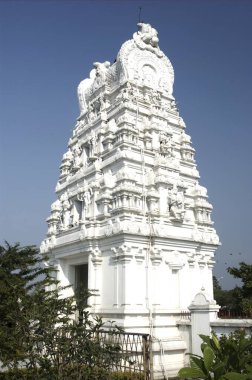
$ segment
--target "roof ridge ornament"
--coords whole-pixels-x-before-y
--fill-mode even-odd
[[[149,44],[154,47],[158,47],[158,44],[159,40],[157,36],[158,34],[156,30],[157,29],[152,28],[150,24],[142,23],[138,23],[137,25],[139,28],[138,34],[139,34],[143,41],[144,42],[147,44]]]
[[[158,45],[159,39],[157,30],[154,28],[148,23],[141,23],[141,22],[137,24],[139,31],[133,34],[133,38],[135,42],[140,49],[146,49],[154,53],[159,57],[161,57],[164,55],[161,51]]]

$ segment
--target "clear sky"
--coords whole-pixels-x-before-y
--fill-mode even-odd
[[[187,125],[187,133],[191,135],[202,185],[207,187],[210,201],[214,205],[213,219],[222,243],[216,256],[215,274],[224,288],[233,286],[238,282],[227,274],[225,267],[237,265],[240,260],[252,264],[251,248],[252,184],[251,168],[252,164],[252,131],[251,127],[252,77],[252,0],[170,0],[66,1],[21,1],[1,0],[0,5],[0,113],[1,136],[0,148],[1,178],[0,240],[12,243],[19,241],[22,245],[31,244],[39,245],[47,230],[45,219],[49,216],[50,206],[55,199],[54,189],[59,175],[59,165],[79,112],[76,93],[77,84],[88,75],[94,61],[109,61],[113,62],[122,43],[130,38],[137,29],[138,9],[142,5],[141,19],[153,25],[159,32],[159,45],[172,62],[175,72],[175,96],[179,106],[180,113]]]

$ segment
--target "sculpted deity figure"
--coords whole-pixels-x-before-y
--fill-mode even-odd
[[[161,154],[166,156],[171,157],[173,156],[173,146],[171,140],[171,138],[166,136],[167,135],[162,134],[161,136],[160,134],[160,152]]]
[[[70,204],[70,208],[69,223],[69,227],[73,227],[79,224],[79,215],[76,209],[76,207],[75,202],[71,202]]]
[[[175,186],[172,190],[170,190],[168,197],[168,206],[170,214],[170,215],[174,220],[182,222],[184,218],[185,213],[184,202],[184,195],[182,192],[178,192]]]
[[[84,114],[87,110],[88,112],[88,102],[90,94],[90,93],[98,88],[105,82],[106,78],[106,73],[110,65],[111,64],[107,61],[103,63],[97,62],[93,63],[94,68],[92,69],[90,73],[90,77],[81,81],[79,85],[77,90],[79,102],[80,110],[81,114]]]
[[[108,69],[110,66],[110,62],[106,61],[104,63],[96,62],[93,63],[93,64],[95,71],[95,77],[93,87],[95,89],[99,87],[105,83],[106,77],[106,73]]]
[[[66,229],[69,227],[70,219],[70,214],[71,204],[69,200],[67,192],[66,192],[62,194],[60,198],[61,206],[60,220],[61,224],[61,229]]]
[[[134,92],[132,86],[130,82],[126,82],[126,88],[125,86],[122,92],[122,99],[124,102],[128,102],[128,101],[132,100],[132,99],[134,96]]]
[[[105,95],[104,95],[100,97],[100,110],[103,111],[108,108],[110,104],[109,101]]]
[[[152,89],[151,93],[151,97],[154,104],[154,105],[159,106],[161,105],[161,98],[160,93],[155,90]]]
[[[89,141],[89,151],[90,149],[89,158],[90,158],[95,156],[97,152],[97,137],[94,131],[92,131],[91,137]]]
[[[94,164],[95,168],[96,171],[100,172],[101,168],[102,161],[101,157],[99,157],[95,160]]]
[[[89,112],[88,116],[90,121],[91,122],[95,120],[96,116],[95,108],[93,104],[89,104],[88,107]]]
[[[91,200],[92,190],[90,189],[88,189],[83,192],[78,194],[77,197],[78,200],[82,202],[82,221],[85,221],[88,215],[89,215],[90,209]]]
[[[81,155],[82,153],[82,148],[78,146],[76,146],[73,150],[73,168],[75,169],[79,169],[81,167],[82,163]]]
[[[149,44],[153,47],[158,47],[158,44],[159,40],[157,36],[158,34],[156,30],[157,29],[152,28],[150,24],[140,23],[138,23],[139,30],[138,33],[143,41],[144,43]]]

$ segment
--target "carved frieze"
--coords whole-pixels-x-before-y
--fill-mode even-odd
[[[114,64],[95,62],[88,78],[81,82],[78,88],[78,95],[80,106],[80,114],[70,139],[67,152],[63,155],[60,167],[60,177],[56,188],[59,199],[53,204],[48,220],[48,236],[47,247],[52,245],[53,239],[79,229],[82,240],[94,236],[109,236],[120,233],[147,236],[151,233],[163,239],[171,235],[171,228],[185,228],[186,237],[201,244],[218,245],[218,238],[215,231],[212,227],[211,216],[212,207],[208,201],[206,190],[197,184],[199,176],[194,159],[194,149],[189,135],[184,132],[185,126],[183,119],[179,116],[177,104],[172,94],[174,75],[171,63],[159,48],[157,31],[148,24],[139,23],[139,32],[134,33],[133,39],[124,43],[121,48]],[[146,220],[146,215],[157,218],[151,229]],[[191,232],[187,232],[186,228],[191,228]],[[131,221],[130,216],[137,218]]]

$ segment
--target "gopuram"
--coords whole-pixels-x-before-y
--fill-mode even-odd
[[[190,136],[185,131],[185,123],[179,114],[173,94],[174,72],[170,61],[160,49],[157,31],[148,24],[140,23],[132,39],[125,42],[120,49],[115,62],[95,62],[88,78],[80,82],[78,89],[80,113],[68,144],[68,149],[61,161],[59,178],[56,188],[57,199],[51,206],[47,236],[41,245],[41,252],[49,254],[50,262],[58,268],[57,276],[63,286],[72,284],[71,293],[81,281],[87,288],[97,290],[97,295],[90,299],[91,311],[102,316],[106,320],[113,320],[129,332],[150,333],[153,337],[154,368],[158,378],[160,345],[163,351],[163,359],[169,376],[175,376],[184,363],[187,346],[185,335],[177,322],[193,303],[197,294],[201,294],[214,309],[212,277],[212,270],[214,263],[214,253],[220,243],[211,219],[212,206],[208,201],[207,190],[199,184],[199,177]]]

